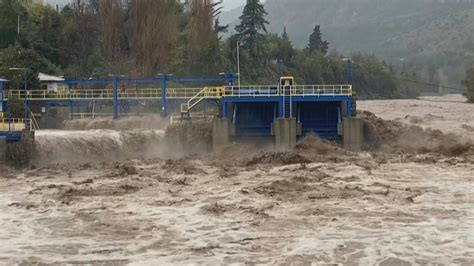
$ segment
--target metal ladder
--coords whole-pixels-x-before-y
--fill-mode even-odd
[[[283,87],[284,107],[284,117],[287,118],[291,118],[292,116],[292,107],[291,90],[291,86],[285,86]]]

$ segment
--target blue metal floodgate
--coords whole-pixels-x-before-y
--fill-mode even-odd
[[[277,116],[278,104],[273,102],[240,102],[238,103],[234,103],[233,114],[233,124],[235,125],[235,129],[236,137],[266,137],[271,136],[271,126]]]
[[[318,135],[323,138],[332,139],[338,139],[338,125],[341,121],[341,102],[300,102],[295,105],[297,105],[297,121],[302,124],[303,134],[314,133]]]

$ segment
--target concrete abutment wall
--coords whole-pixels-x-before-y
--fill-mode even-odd
[[[343,145],[344,149],[351,150],[349,151],[357,152],[361,151],[364,142],[364,138],[363,121],[361,118],[351,117],[345,117],[342,124],[343,132]]]
[[[296,144],[299,126],[295,118],[278,118],[272,126],[275,137],[275,149],[278,151],[285,151],[292,150]]]
[[[214,151],[218,151],[223,149],[229,145],[230,141],[231,130],[231,126],[227,118],[214,118],[212,122],[212,141],[213,149]]]

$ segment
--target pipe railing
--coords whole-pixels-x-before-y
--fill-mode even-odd
[[[12,98],[26,99],[31,100],[70,100],[79,99],[94,100],[92,99],[101,100],[109,100],[113,99],[113,89],[75,89],[73,90],[60,90],[55,92],[42,90],[31,90],[27,91],[21,90],[10,90],[5,92],[5,100]],[[119,89],[118,94],[119,99],[161,99],[162,88],[140,88],[138,89],[129,89],[123,90]],[[191,98],[200,92],[203,88],[169,88],[167,91],[167,98],[174,99],[187,99]]]
[[[76,89],[72,90],[61,90],[54,92],[50,92],[43,90],[31,90],[27,91],[21,90],[11,90],[5,91],[5,100],[12,98],[35,100],[109,100],[113,100],[113,89]],[[286,89],[282,87],[273,85],[244,85],[242,86],[237,86],[215,87],[223,92],[221,93],[210,92],[208,95],[203,96],[209,98],[232,97],[264,97],[288,95]],[[295,85],[288,87],[292,96],[352,96],[352,85]],[[118,94],[118,99],[161,99],[162,88],[143,88],[131,89],[129,88],[125,90],[119,89]],[[170,99],[191,99],[203,92],[203,88],[168,88],[166,97]],[[209,89],[214,87],[205,87]]]
[[[30,130],[32,130],[30,121],[28,119],[26,120],[22,118],[8,118],[0,117],[0,131],[9,131],[7,132],[21,131],[27,128],[25,124],[30,124]]]

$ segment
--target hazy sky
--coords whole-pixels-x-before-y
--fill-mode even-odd
[[[246,0],[225,0],[223,1],[224,5],[224,9],[229,10],[239,6],[245,4]]]

